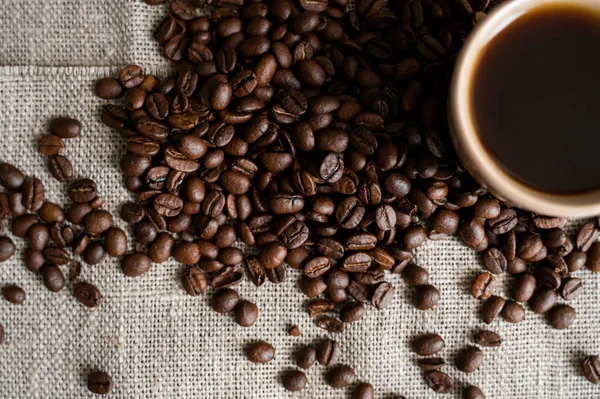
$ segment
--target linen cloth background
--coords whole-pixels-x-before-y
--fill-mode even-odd
[[[242,297],[258,304],[261,314],[253,328],[238,327],[230,316],[217,314],[208,307],[210,295],[194,298],[186,295],[178,280],[183,267],[173,261],[155,266],[143,277],[132,279],[122,275],[118,260],[105,260],[101,265],[84,266],[80,279],[97,285],[104,293],[104,302],[96,309],[85,308],[72,297],[73,282],[58,294],[44,289],[39,276],[28,272],[21,261],[25,242],[15,238],[19,251],[11,260],[0,265],[0,286],[16,283],[27,291],[27,301],[20,307],[0,299],[0,321],[6,329],[6,343],[0,346],[0,399],[93,398],[85,387],[87,372],[102,369],[112,375],[115,387],[109,398],[346,398],[351,390],[333,390],[324,383],[324,368],[314,365],[308,372],[309,388],[293,395],[285,391],[278,380],[281,372],[294,366],[293,353],[298,347],[318,341],[328,334],[314,326],[303,307],[306,300],[297,287],[298,273],[292,270],[284,285],[267,284],[257,290],[248,280],[238,288]],[[37,141],[46,131],[49,118],[66,114],[84,122],[82,137],[66,142],[66,156],[72,160],[78,177],[90,177],[98,183],[100,195],[106,199],[106,208],[116,216],[122,203],[132,199],[124,187],[118,162],[126,147],[118,134],[100,123],[99,114],[103,101],[93,96],[93,82],[99,77],[113,75],[123,66],[135,62],[150,72],[163,75],[168,65],[150,34],[167,11],[166,7],[149,7],[141,0],[0,0],[0,160],[13,163],[45,181],[48,199],[66,205],[65,184],[58,183],[47,171],[45,158],[37,152]],[[408,344],[417,333],[434,332],[442,334],[447,346],[440,354],[451,364],[456,352],[472,342],[470,337],[481,327],[499,332],[505,340],[500,348],[485,348],[485,363],[469,376],[448,365],[443,369],[455,378],[456,389],[448,397],[461,397],[462,388],[468,384],[480,385],[489,398],[599,398],[600,388],[586,382],[580,366],[583,356],[600,352],[600,278],[585,270],[577,273],[584,279],[585,294],[573,302],[578,312],[576,324],[564,332],[551,329],[542,317],[528,311],[524,322],[514,326],[500,320],[488,328],[479,319],[480,304],[469,295],[470,285],[480,268],[478,256],[453,238],[440,242],[430,242],[415,253],[415,261],[431,272],[431,281],[441,290],[442,299],[436,309],[422,313],[411,305],[412,290],[396,275],[389,277],[397,291],[393,304],[383,311],[369,310],[362,321],[348,326],[342,334],[331,336],[343,346],[341,362],[355,367],[360,380],[374,384],[378,399],[404,395],[409,399],[439,397],[426,384]],[[253,365],[244,358],[243,347],[256,339],[266,339],[277,348],[277,358],[267,365]],[[303,337],[290,337],[286,332],[291,323],[301,326]],[[500,294],[506,295],[511,276],[500,276]],[[115,224],[126,228],[117,216]]]

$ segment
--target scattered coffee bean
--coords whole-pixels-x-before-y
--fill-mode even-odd
[[[88,390],[95,394],[102,395],[109,394],[113,387],[113,382],[111,377],[107,373],[98,371],[88,374],[87,384]]]
[[[51,120],[49,124],[49,129],[50,133],[61,138],[65,139],[69,139],[76,138],[80,135],[82,126],[78,120],[68,117],[58,117]]]
[[[438,393],[448,393],[452,391],[454,384],[452,378],[448,375],[440,371],[436,370],[435,371],[431,371],[426,374],[426,381],[432,390]]]
[[[574,323],[576,316],[576,312],[574,308],[570,306],[565,304],[560,304],[562,305],[557,305],[548,311],[547,317],[549,322],[554,328],[559,329],[565,329],[569,327]]]
[[[58,266],[50,264],[47,264],[42,267],[40,271],[42,275],[43,282],[47,289],[53,292],[58,292],[62,290],[66,284],[66,280],[64,274]]]
[[[525,315],[525,311],[522,305],[516,302],[512,301],[507,301],[504,306],[501,313],[503,318],[507,321],[511,323],[519,323],[524,319]]]
[[[417,362],[420,368],[425,371],[429,371],[438,370],[442,368],[445,364],[445,362],[442,358],[438,357],[429,357],[427,358],[422,358],[417,360]]]
[[[151,262],[150,258],[146,255],[142,253],[134,253],[128,255],[123,258],[122,265],[122,269],[124,274],[129,277],[137,277],[142,275],[146,273],[150,270],[151,266]]]
[[[74,296],[82,303],[88,307],[97,307],[100,303],[102,299],[102,295],[97,287],[89,283],[84,282],[80,282],[75,285],[74,290]]]
[[[353,385],[357,377],[355,372],[352,368],[348,366],[343,365],[337,367],[329,372],[327,375],[327,382],[331,387],[336,388],[342,388],[347,387]]]
[[[486,347],[496,347],[500,346],[502,342],[502,338],[497,333],[490,331],[483,330],[475,334],[474,338],[474,342],[479,345]]]
[[[340,353],[340,348],[337,342],[332,340],[326,339],[317,345],[316,351],[317,355],[317,359],[320,364],[329,367],[335,365],[339,361]]]
[[[471,386],[466,387],[463,391],[463,399],[485,399],[485,396],[483,392],[480,388],[471,385]]]
[[[592,383],[592,384],[596,384],[600,383],[600,358],[596,356],[589,356],[585,358],[583,364],[583,368],[584,374],[588,381]]]
[[[459,370],[467,373],[471,373],[478,369],[483,362],[484,358],[484,354],[480,349],[473,347],[469,347],[459,352],[455,360],[456,365]]]
[[[414,299],[415,307],[420,310],[427,310],[432,308],[436,305],[440,298],[440,293],[438,289],[432,285],[424,285],[417,288],[414,295]]]
[[[249,346],[247,350],[246,355],[249,361],[253,363],[262,364],[267,363],[274,359],[275,355],[275,350],[274,346],[269,343],[264,341],[260,341]]]
[[[10,238],[6,237],[0,237],[0,262],[4,262],[10,259],[14,254],[16,250],[16,246]]]
[[[15,285],[3,286],[2,293],[5,299],[11,303],[16,304],[21,304],[25,301],[26,297],[26,292],[20,287]]]
[[[298,366],[304,369],[308,369],[314,364],[317,359],[317,353],[315,349],[311,347],[307,346],[301,348],[296,354],[295,359]]]
[[[353,395],[353,399],[373,399],[375,398],[374,389],[372,385],[368,383],[360,383],[355,389]]]
[[[289,370],[284,372],[281,378],[284,388],[289,391],[294,392],[300,391],[304,389],[308,384],[308,380],[305,373],[297,370]]]
[[[435,354],[441,350],[445,347],[445,343],[441,336],[437,334],[428,334],[417,337],[412,343],[412,348],[415,353],[421,356],[430,356]]]
[[[236,305],[235,310],[235,320],[240,326],[247,327],[254,325],[258,318],[259,311],[256,305],[248,301],[241,301]]]

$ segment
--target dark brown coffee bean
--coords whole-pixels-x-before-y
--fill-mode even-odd
[[[235,310],[235,319],[238,324],[243,327],[249,327],[255,324],[258,317],[259,312],[258,308],[254,303],[247,301],[241,301],[236,305]]]
[[[52,157],[59,155],[64,149],[64,144],[63,140],[59,137],[55,135],[50,134],[42,137],[39,142],[39,150],[42,154],[47,156]]]
[[[153,198],[153,206],[157,213],[163,216],[168,217],[173,217],[179,215],[183,207],[183,200],[177,196],[173,194],[160,194]]]
[[[559,292],[560,292],[560,296],[564,299],[568,301],[572,300],[576,298],[583,293],[583,286],[582,281],[578,278],[568,278],[564,280]]]
[[[64,212],[62,208],[58,205],[50,202],[46,202],[39,208],[38,213],[39,217],[47,224],[60,223],[64,222],[65,218]]]
[[[507,261],[504,255],[499,249],[495,248],[490,248],[484,252],[482,259],[484,266],[492,273],[497,275],[502,274],[506,270],[507,266]]]
[[[185,270],[182,276],[182,283],[185,290],[189,295],[194,296],[205,294],[208,290],[209,286],[206,278],[200,269],[194,267],[190,267]]]
[[[87,386],[88,390],[95,394],[102,395],[106,395],[112,390],[113,386],[112,378],[108,374],[104,372],[96,371],[88,374],[87,381]]]
[[[488,220],[487,223],[493,233],[498,234],[504,234],[508,232],[513,229],[516,225],[518,221],[516,213],[514,209],[507,208],[502,210],[496,218]]]
[[[97,81],[95,85],[95,94],[100,98],[109,100],[119,98],[123,94],[124,90],[120,83],[117,79],[113,78],[104,78]]]
[[[345,323],[349,323],[357,321],[361,319],[364,314],[365,308],[363,304],[359,303],[351,303],[343,308],[340,313],[340,319]]]
[[[25,176],[19,169],[12,165],[7,163],[0,163],[0,185],[9,190],[16,190],[20,188],[25,182]]]
[[[356,6],[357,12],[361,15],[367,17],[372,16],[380,12],[384,4],[383,0],[358,0]]]
[[[526,302],[530,300],[534,293],[536,289],[536,278],[532,274],[524,273],[517,276],[514,283],[513,288],[513,299],[519,302]]]
[[[428,334],[417,337],[412,343],[412,348],[415,353],[421,356],[430,356],[435,354],[441,350],[445,347],[445,343],[441,336],[434,334]]]
[[[42,267],[40,271],[42,275],[43,282],[47,289],[53,292],[57,292],[61,291],[64,287],[66,282],[64,274],[58,266],[50,264],[46,264],[46,265]]]
[[[394,289],[391,284],[386,282],[382,282],[376,288],[371,299],[372,305],[379,309],[382,309],[388,306],[391,302],[393,298],[394,293]],[[438,301],[433,298],[436,295],[432,293],[429,297],[430,302],[432,299],[436,302]],[[439,292],[438,295],[439,298]]]
[[[30,243],[31,248],[35,251],[42,251],[48,245],[50,238],[49,230],[44,223],[38,223],[31,226],[28,232],[28,236]],[[11,249],[12,240],[11,241],[8,239],[0,241],[0,252],[6,252],[4,256],[0,255],[0,262],[12,249],[12,253],[14,253],[14,244]],[[4,245],[1,243],[4,242]]]
[[[113,226],[113,222],[112,215],[108,211],[100,210],[94,210],[86,215],[83,221],[86,232],[90,234],[99,234],[103,233]]]
[[[90,283],[84,282],[80,282],[75,285],[74,290],[74,294],[75,298],[79,300],[84,305],[91,308],[96,307],[101,303],[102,299],[102,295],[98,288]]]
[[[473,386],[472,385],[467,387],[463,390],[463,399],[485,399],[485,396],[483,392],[479,387]]]
[[[0,237],[0,263],[9,260],[14,254],[16,250],[16,246],[12,240],[10,238],[6,237]]]
[[[420,286],[428,284],[429,273],[423,268],[414,264],[408,264],[403,271],[403,276],[408,283],[414,286]]]
[[[484,302],[481,311],[481,316],[483,321],[487,324],[489,324],[495,320],[497,316],[501,313],[507,301],[503,298],[498,296],[493,296]]]
[[[455,362],[458,369],[466,373],[471,373],[475,371],[480,367],[483,362],[484,358],[484,353],[479,349],[475,347],[468,347],[460,352],[456,357]]]
[[[279,242],[272,242],[263,247],[260,252],[258,259],[263,267],[267,269],[271,269],[276,267],[280,265],[285,259],[287,255],[287,248]]]
[[[284,372],[281,378],[282,383],[284,387],[287,391],[294,392],[300,391],[304,389],[308,384],[308,379],[304,373],[300,371],[296,370],[289,370]]]
[[[596,356],[587,356],[583,362],[583,368],[584,374],[587,380],[593,384],[597,384],[600,383],[600,359]]]
[[[324,256],[314,258],[307,262],[304,266],[304,275],[310,278],[315,278],[324,274],[328,271],[331,265],[328,258]]]
[[[3,295],[6,300],[13,304],[22,304],[26,298],[26,294],[24,290],[20,287],[15,285],[11,285],[3,287],[2,292]]]
[[[496,347],[500,346],[502,342],[502,338],[496,333],[491,331],[484,331],[477,332],[474,337],[474,342],[480,346],[489,347]]]
[[[31,178],[26,181],[23,187],[23,194],[22,203],[25,208],[32,211],[39,211],[43,205],[45,200],[45,189],[43,184],[40,179],[35,178]]]
[[[474,282],[471,289],[471,293],[475,299],[485,300],[489,298],[493,295],[496,288],[497,283],[495,278],[491,273],[484,272],[479,275]]]
[[[503,318],[507,321],[511,323],[518,323],[522,321],[525,317],[525,311],[522,305],[516,302],[512,301],[507,301],[504,306],[501,313]]]
[[[454,385],[451,377],[444,373],[440,371],[434,370],[436,371],[431,371],[426,374],[426,380],[431,389],[439,393],[448,393],[452,390]]]
[[[28,233],[30,228],[34,225],[40,221],[35,215],[31,214],[25,214],[20,216],[13,219],[11,229],[14,235],[21,238],[25,238]]]
[[[179,262],[186,265],[192,265],[196,263],[200,260],[201,256],[199,247],[194,243],[180,242],[174,249],[172,253],[173,257]]]
[[[125,256],[122,262],[122,269],[124,274],[129,277],[137,277],[142,275],[146,273],[150,270],[151,264],[151,259],[146,255],[142,253],[133,253]]]
[[[432,285],[423,285],[418,287],[414,295],[414,303],[416,308],[420,310],[426,310],[430,309],[436,305],[440,298],[440,293],[438,289]]]
[[[325,330],[332,333],[341,333],[344,328],[344,324],[339,320],[333,317],[328,316],[324,316],[314,322],[316,326]]]
[[[576,312],[574,308],[569,305],[562,304],[554,306],[547,314],[548,322],[556,329],[565,329],[569,327],[574,323],[576,316]]]
[[[25,253],[24,258],[24,263],[28,270],[35,273],[39,271],[46,261],[42,253],[35,251],[31,249],[27,249]],[[2,247],[0,243],[0,254],[2,251]],[[0,242],[2,241],[0,238]]]
[[[106,252],[104,248],[101,243],[95,242],[91,242],[85,249],[83,253],[83,259],[86,263],[90,265],[94,265],[98,264],[103,261],[106,255]]]
[[[69,196],[72,201],[76,203],[87,203],[91,201],[96,198],[96,191],[97,187],[95,182],[89,179],[83,179],[74,182],[69,186],[68,191]]]
[[[355,371],[351,367],[343,365],[344,366],[339,366],[332,370],[327,374],[327,381],[328,385],[334,388],[344,388],[353,385],[357,377]]]
[[[64,139],[77,138],[80,134],[82,125],[78,120],[68,117],[58,117],[51,120],[49,124],[49,129],[50,133]]]
[[[60,182],[64,182],[68,180],[73,177],[73,168],[71,163],[68,159],[63,156],[59,155],[50,159],[48,166],[50,172],[56,180]]]
[[[262,364],[267,363],[274,359],[275,355],[275,347],[269,343],[264,341],[259,341],[249,346],[246,352],[246,356],[250,362],[258,364]]]
[[[317,357],[318,362],[323,365],[329,367],[334,365],[338,362],[340,355],[340,348],[337,342],[332,340],[326,339],[317,345],[316,351]]]

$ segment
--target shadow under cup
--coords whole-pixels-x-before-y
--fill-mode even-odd
[[[451,136],[458,155],[464,166],[482,186],[507,203],[544,215],[572,217],[587,217],[600,214],[600,80],[600,0],[514,0],[497,7],[471,35],[465,44],[457,61],[451,86],[448,110]]]

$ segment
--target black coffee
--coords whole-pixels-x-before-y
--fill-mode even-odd
[[[600,154],[600,15],[582,7],[564,5],[543,8],[518,18],[497,35],[483,52],[477,72],[473,79],[472,106],[476,127],[484,146],[508,174],[527,185],[546,192],[561,193],[575,193],[600,188],[600,170],[597,166]]]

